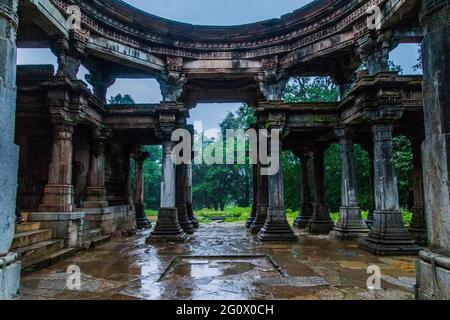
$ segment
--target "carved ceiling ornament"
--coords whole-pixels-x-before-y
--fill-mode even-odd
[[[342,6],[336,6],[334,11],[319,15],[312,23],[300,23],[298,27],[293,29],[288,29],[275,35],[272,34],[266,38],[242,40],[223,42],[204,40],[189,41],[176,39],[164,33],[157,33],[149,29],[144,30],[142,25],[132,25],[116,19],[101,10],[98,3],[92,3],[82,0],[73,0],[69,3],[64,0],[50,0],[62,11],[66,11],[69,5],[74,3],[80,7],[82,12],[81,18],[83,26],[92,33],[153,54],[194,59],[249,59],[293,52],[313,43],[331,36],[357,25],[361,27],[362,21],[366,21],[368,9],[374,6],[380,6],[387,0],[364,0],[362,5],[358,4],[354,7]],[[282,59],[279,63],[288,66],[294,62]]]

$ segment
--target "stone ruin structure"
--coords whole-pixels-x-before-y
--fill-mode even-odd
[[[449,299],[450,292],[450,0],[318,0],[281,18],[247,25],[227,27],[197,26],[170,21],[140,11],[119,0],[0,0],[0,8],[0,299],[10,298],[18,294],[20,267],[41,265],[67,255],[79,248],[107,240],[112,233],[123,229],[150,226],[143,212],[143,162],[148,156],[140,146],[159,144],[163,145],[161,210],[148,242],[164,240],[185,241],[198,225],[192,212],[192,167],[188,165],[175,166],[170,159],[172,150],[171,133],[178,128],[186,128],[190,109],[200,102],[246,102],[256,108],[257,128],[277,128],[283,131],[282,149],[293,151],[302,161],[301,211],[294,225],[314,234],[327,234],[342,241],[359,239],[359,247],[378,255],[417,255],[417,298],[422,299]],[[284,208],[282,171],[272,176],[261,176],[259,164],[254,166],[254,205],[247,227],[262,241],[295,241],[296,237],[287,222]],[[410,230],[406,230],[399,208],[399,199],[393,163],[393,136],[401,134],[410,138],[414,152],[414,216]],[[341,101],[333,103],[287,103],[281,100],[288,78],[297,76],[330,76],[340,86]],[[163,102],[151,105],[107,105],[106,92],[117,78],[155,78],[160,84]],[[324,179],[324,153],[331,143],[340,143],[342,162],[342,204],[340,221],[334,226],[326,202]],[[422,43],[424,76],[402,76],[388,69],[389,52],[399,43]],[[362,220],[357,198],[353,146],[357,142],[370,154],[371,207],[368,221]],[[23,48],[50,48],[57,57],[58,66],[16,66],[16,47]],[[54,249],[50,259],[39,258],[38,251],[20,262],[20,255],[46,235]],[[14,236],[15,203],[27,213],[27,225]],[[91,72],[84,81],[92,85],[93,93],[76,73],[82,64]],[[134,198],[130,190],[130,170],[135,170]],[[135,160],[136,168],[130,168],[130,158]]]

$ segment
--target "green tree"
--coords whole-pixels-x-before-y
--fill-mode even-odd
[[[123,94],[118,94],[115,96],[109,98],[108,103],[113,105],[128,104],[135,104],[135,102],[133,98],[128,94],[122,95]]]

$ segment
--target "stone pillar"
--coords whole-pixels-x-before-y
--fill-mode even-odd
[[[306,231],[311,234],[329,234],[332,230],[334,226],[333,222],[331,219],[329,211],[329,207],[326,203],[326,199],[325,194],[326,194],[325,181],[324,156],[325,148],[320,148],[315,150],[314,151],[314,171],[316,188],[315,189],[315,202],[313,205],[313,215],[306,228]]]
[[[414,204],[412,209],[413,213],[411,224],[409,230],[411,234],[418,244],[425,247],[427,246],[427,226],[425,214],[424,199],[424,188],[421,145],[423,140],[421,139],[413,138],[412,141],[413,163],[413,172],[412,172]]]
[[[424,29],[425,35],[423,41],[424,89],[425,141],[423,145],[423,159],[424,183],[426,217],[427,221],[429,250],[422,251],[417,266],[417,294],[419,299],[450,299],[450,159],[450,62],[448,58],[450,50],[450,4],[449,0],[439,1],[430,1],[422,0],[422,6],[421,23]]]
[[[261,168],[263,167],[261,163],[258,163],[257,168],[257,185],[258,183],[257,192],[257,207],[255,219],[253,223],[250,228],[250,231],[255,234],[259,233],[259,232],[264,225],[267,219],[267,215],[269,203],[268,194],[268,175],[261,175]]]
[[[194,227],[192,222],[189,218],[187,208],[187,196],[186,194],[187,190],[186,186],[187,182],[187,164],[181,164],[176,166],[176,205],[178,214],[178,218],[180,226],[181,226],[185,233],[190,234],[194,234]]]
[[[192,176],[193,178],[192,169],[193,171],[192,163],[188,164],[186,164],[186,200],[187,212],[189,219],[196,230],[197,229],[199,228],[199,222],[195,216],[194,214],[193,207],[193,191],[192,186],[193,188]]]
[[[342,171],[341,178],[341,199],[340,218],[330,235],[333,238],[340,240],[352,240],[363,236],[367,236],[369,231],[361,216],[361,211],[358,205],[357,196],[357,181],[353,158],[353,141],[347,128],[337,128],[335,133],[340,142],[341,148]]]
[[[144,202],[144,161],[150,157],[149,152],[143,152],[141,148],[135,150],[132,154],[135,164],[135,182],[134,203],[136,218],[136,222],[137,228],[142,229],[146,229],[151,227],[151,222],[147,218],[145,213]]]
[[[297,241],[298,239],[291,229],[287,220],[284,202],[284,187],[282,161],[281,146],[278,155],[273,154],[273,150],[271,150],[271,157],[278,156],[280,167],[276,173],[268,177],[269,186],[268,190],[269,196],[269,206],[267,214],[267,220],[257,236],[260,241]]]
[[[74,208],[74,188],[72,184],[72,168],[73,146],[72,141],[74,129],[73,124],[65,122],[67,123],[57,123],[54,127],[54,135],[52,153],[52,158],[49,167],[48,183],[45,187],[43,201],[39,209],[40,212],[72,212]]]
[[[105,159],[104,150],[106,137],[97,130],[95,130],[92,139],[90,154],[90,165],[88,177],[88,184],[86,190],[86,200],[83,204],[84,208],[104,208],[108,206],[107,193],[105,186]]]
[[[161,206],[159,211],[157,223],[155,228],[147,240],[148,243],[155,241],[185,241],[188,237],[181,227],[179,223],[176,205],[176,168],[174,163],[171,158],[172,153],[172,149],[174,145],[170,140],[164,140],[163,145],[162,174],[161,189]]]
[[[258,186],[257,182],[258,168],[257,164],[253,164],[252,167],[252,185],[253,193],[252,210],[249,218],[246,223],[246,228],[249,229],[254,222],[256,218],[257,206],[257,192]]]
[[[370,230],[371,226],[372,227],[374,219],[374,214],[376,205],[375,204],[375,187],[374,189],[375,183],[374,177],[375,175],[375,163],[374,158],[373,147],[372,146],[368,152],[369,158],[369,205],[368,214],[366,222],[366,224]]]
[[[17,296],[19,288],[20,264],[16,254],[9,253],[10,246],[12,242],[15,230],[15,216],[17,185],[18,162],[19,152],[18,146],[14,144],[16,104],[16,35],[18,24],[17,8],[18,4],[17,0],[10,1],[2,1],[0,5],[0,126],[0,300],[11,299]]]
[[[377,122],[373,124],[374,155],[375,163],[375,193],[376,209],[374,213],[374,222],[368,237],[360,240],[360,247],[377,255],[409,255],[418,253],[419,248],[405,228],[402,216],[399,209],[399,198],[394,167],[392,134],[393,132],[393,123],[386,120],[383,122]]]
[[[309,165],[311,158],[310,152],[302,152],[298,154],[301,162],[301,201],[299,215],[294,222],[294,226],[301,229],[305,229],[307,225],[311,219],[313,215],[313,205],[311,197],[311,193],[309,177]]]

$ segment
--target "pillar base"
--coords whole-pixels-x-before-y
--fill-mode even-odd
[[[450,257],[433,253],[427,250],[420,252],[420,256],[416,263],[417,274],[416,297],[419,300],[450,300]]]
[[[311,203],[302,203],[301,206],[300,211],[300,215],[296,218],[294,222],[294,226],[300,229],[305,229],[310,221],[313,215],[313,204]]]
[[[21,264],[16,254],[11,253],[3,257],[0,257],[0,300],[9,300],[17,298],[19,293],[20,279],[21,268]]]
[[[44,194],[43,203],[40,205],[39,210],[41,212],[72,212],[74,208],[73,198],[74,192],[74,187],[70,185],[47,185],[44,189]]]
[[[373,213],[375,222],[369,234],[369,236],[359,241],[359,247],[376,255],[416,255],[419,253],[420,249],[406,229],[403,224],[403,219],[400,212],[387,212],[377,211]]]
[[[196,231],[191,220],[189,219],[187,210],[187,206],[178,206],[177,208],[178,220],[181,227],[187,235],[188,234],[192,234]]]
[[[361,237],[365,237],[369,235],[369,230],[364,222],[361,218],[360,211],[360,207],[340,207],[340,219],[339,221],[330,234],[330,237],[337,240],[348,241],[355,240]]]
[[[83,206],[85,208],[104,208],[108,207],[108,205],[106,189],[101,187],[87,187],[86,196],[86,201],[84,201]]]
[[[265,205],[258,205],[257,212],[256,216],[249,230],[254,234],[258,234],[260,231],[264,226],[266,222],[267,218],[268,207]]]
[[[267,242],[294,241],[298,241],[298,237],[294,233],[286,220],[272,219],[267,219],[265,224],[258,234],[258,238],[260,241]],[[269,209],[269,216],[280,216],[285,215],[284,209]]]
[[[146,240],[147,243],[157,242],[161,241],[182,242],[186,241],[188,237],[181,227],[178,220],[177,208],[162,208],[159,210],[158,219],[155,228],[150,235]]]
[[[200,225],[198,220],[194,214],[192,206],[192,204],[188,203],[187,204],[187,212],[189,219],[191,222],[194,228],[194,229],[198,229]]]
[[[140,229],[148,229],[152,227],[152,225],[150,221],[148,219],[145,214],[145,211],[143,205],[139,205],[135,204],[136,224],[137,228]]]
[[[313,235],[327,235],[333,230],[334,224],[330,217],[328,205],[321,205],[313,204],[314,212],[312,219],[309,222],[306,228],[306,232]]]

